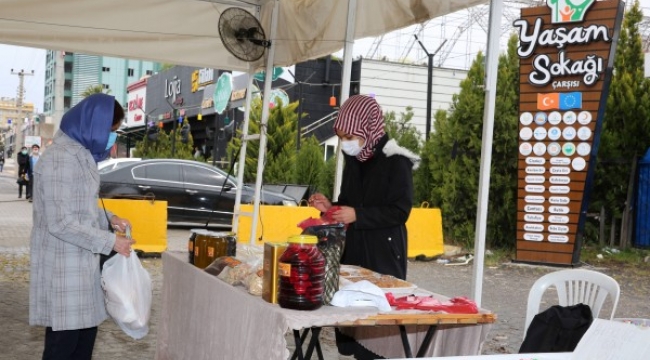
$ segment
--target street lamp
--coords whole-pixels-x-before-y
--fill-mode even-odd
[[[427,102],[426,125],[425,139],[428,141],[429,139],[431,129],[432,95],[432,79],[433,59],[434,57],[446,42],[447,40],[446,38],[435,51],[433,54],[429,53],[422,43],[418,38],[415,33],[414,36],[418,43],[422,48],[425,53],[428,57],[428,63]]]

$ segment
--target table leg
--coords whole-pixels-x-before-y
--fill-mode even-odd
[[[301,336],[299,330],[293,330],[294,340],[295,344],[295,348],[293,356],[292,355],[291,360],[295,360],[296,358],[299,360],[303,360],[305,359],[302,352],[302,345],[304,341],[309,330],[310,329],[305,329],[305,330]]]
[[[418,351],[415,357],[420,358],[424,357],[427,350],[432,340],[436,330],[437,326],[435,325],[430,325],[428,330]],[[405,325],[400,325],[399,328],[402,341],[406,358],[414,358],[408,339]]]
[[[316,350],[318,359],[320,360],[324,360],[324,358],[319,340],[319,336],[322,329],[319,327],[315,327],[310,329],[308,328],[306,329],[300,334],[299,330],[293,330],[295,346],[294,352],[290,360],[297,360],[311,359],[314,349]],[[312,333],[306,352],[303,357],[302,347],[310,330]]]
[[[403,345],[406,359],[407,358],[413,358],[412,350],[411,349],[406,330],[406,327],[403,325],[399,325],[399,327],[401,338]]]

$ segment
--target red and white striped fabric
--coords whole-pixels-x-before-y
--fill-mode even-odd
[[[354,135],[364,139],[365,143],[361,151],[356,157],[359,161],[366,161],[372,157],[374,147],[385,134],[383,116],[381,108],[375,99],[371,97],[363,95],[354,95],[347,99],[342,105],[338,116],[334,124],[334,130],[350,135]]]

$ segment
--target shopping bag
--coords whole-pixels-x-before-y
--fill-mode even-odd
[[[135,339],[140,339],[147,335],[149,329],[148,324],[151,312],[152,296],[152,284],[150,275],[142,266],[135,252],[132,250],[128,258],[119,254],[115,255],[105,262],[102,272],[102,287],[104,291],[107,312],[119,327],[128,335]]]

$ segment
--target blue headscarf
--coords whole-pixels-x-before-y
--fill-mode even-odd
[[[81,144],[90,151],[96,163],[102,161],[108,156],[110,150],[105,150],[108,143],[109,134],[111,131],[114,113],[115,97],[108,95],[100,93],[88,96],[63,115],[60,126],[60,129],[68,136]]]

